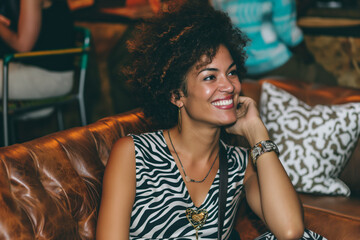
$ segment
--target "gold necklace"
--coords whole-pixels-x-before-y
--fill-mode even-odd
[[[174,146],[170,135],[170,131],[168,129],[168,134],[171,145],[181,166],[182,170],[183,171],[186,182],[200,183],[204,182],[210,173],[215,163],[217,158],[218,158],[219,152],[219,150],[208,172],[205,177],[201,180],[199,181],[192,179],[188,176],[187,176],[184,168],[176,150]]]
[[[196,240],[198,240],[198,230],[204,225],[206,220],[207,220],[208,214],[207,210],[206,209],[194,210],[190,208],[189,208],[187,209],[186,210],[186,216],[191,225],[195,228],[196,234]]]

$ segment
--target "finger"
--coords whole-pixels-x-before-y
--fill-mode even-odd
[[[250,98],[248,97],[240,97],[238,98],[237,109],[239,109],[244,106],[248,107],[250,105],[255,102]]]
[[[237,101],[237,105],[236,109],[240,109],[243,105],[245,101],[246,101],[248,97],[239,96]]]
[[[0,15],[0,22],[7,26],[10,26],[11,21],[7,18],[2,15]]]
[[[238,103],[237,113],[237,117],[238,119],[245,116],[247,112],[248,108],[248,105],[245,103],[240,103],[242,102]]]

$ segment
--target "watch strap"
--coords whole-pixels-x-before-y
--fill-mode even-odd
[[[265,140],[259,142],[252,147],[250,152],[251,158],[255,167],[256,167],[257,160],[263,153],[274,151],[279,157],[279,151],[277,146],[273,141],[269,140]]]

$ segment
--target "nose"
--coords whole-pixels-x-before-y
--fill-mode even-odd
[[[222,92],[233,93],[235,88],[235,86],[231,79],[230,80],[227,76],[223,76],[220,81],[219,91],[220,90]]]

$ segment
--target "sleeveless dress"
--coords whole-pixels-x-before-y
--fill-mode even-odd
[[[208,213],[208,217],[203,227],[198,231],[199,239],[203,240],[210,239],[217,239],[218,217],[219,170],[204,201],[199,208],[194,205],[189,194],[175,162],[164,139],[163,131],[160,131],[138,135],[131,135],[134,141],[135,146],[136,166],[136,194],[131,216],[130,231],[130,239],[195,239],[196,232],[193,226],[189,222],[185,213],[186,209],[190,208],[196,211],[206,209]],[[229,173],[227,195],[225,218],[223,230],[223,239],[228,239],[233,228],[236,211],[240,201],[240,196],[243,190],[243,180],[247,164],[248,154],[247,149],[229,146],[222,143],[225,147],[228,159],[228,169]]]
[[[129,239],[163,239],[190,240],[195,239],[196,233],[195,229],[189,222],[186,216],[186,210],[190,208],[195,211],[199,211],[206,209],[208,213],[208,217],[203,227],[198,230],[199,239],[204,240],[212,240],[217,239],[218,221],[218,213],[219,171],[218,171],[207,195],[203,203],[198,208],[194,205],[187,190],[185,183],[166,143],[162,130],[150,133],[145,133],[138,135],[130,135],[133,139],[135,147],[136,169],[136,194],[131,216]],[[247,165],[248,153],[248,149],[237,147],[227,145],[221,141],[225,148],[228,161],[228,184],[225,215],[222,239],[233,240],[238,238],[233,230],[235,217],[243,189],[243,181]],[[306,228],[301,240],[327,240],[324,237]],[[270,232],[266,232],[254,240],[276,240],[276,237]]]

